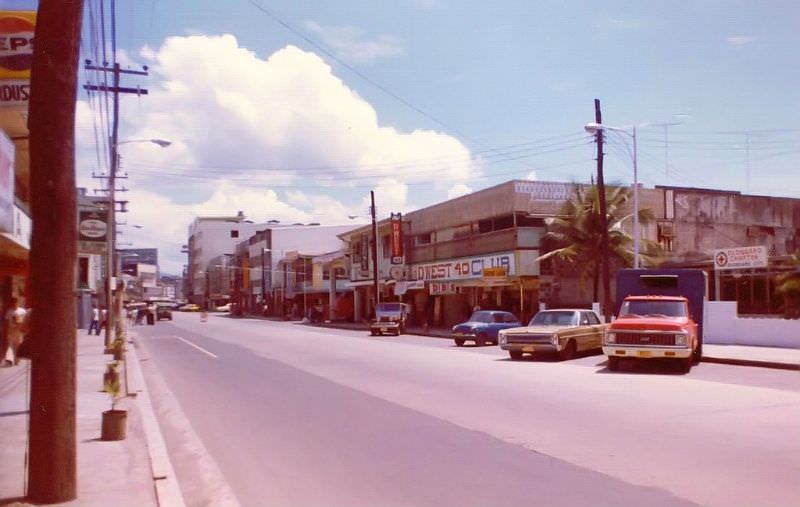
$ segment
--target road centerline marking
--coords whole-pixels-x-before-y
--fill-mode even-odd
[[[179,336],[174,336],[174,337],[190,346],[211,357],[216,359],[218,356],[186,339]]]

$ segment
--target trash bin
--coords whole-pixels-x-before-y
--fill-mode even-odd
[[[154,325],[155,323],[155,316],[153,312],[148,311],[147,314],[147,324],[150,325]]]

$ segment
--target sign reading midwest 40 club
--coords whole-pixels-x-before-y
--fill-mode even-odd
[[[767,246],[752,246],[750,247],[737,247],[715,250],[714,259],[714,270],[741,269],[760,268],[767,267],[768,263]]]
[[[78,246],[79,252],[83,253],[103,255],[107,250],[106,245],[108,230],[108,212],[105,210],[93,210],[91,211],[80,211],[79,215],[78,238]]]

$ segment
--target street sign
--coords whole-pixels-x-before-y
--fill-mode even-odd
[[[737,247],[715,250],[714,257],[714,270],[721,270],[761,268],[768,266],[768,256],[766,246]]]

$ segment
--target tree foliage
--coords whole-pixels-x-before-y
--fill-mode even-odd
[[[784,310],[787,317],[796,318],[800,318],[800,252],[796,252],[790,259],[790,264],[795,267],[793,270],[782,274],[777,277],[776,293],[784,295]]]
[[[553,258],[577,268],[582,286],[589,279],[593,280],[594,301],[598,296],[598,283],[602,257],[602,250],[601,246],[603,234],[599,197],[596,184],[588,186],[575,185],[572,199],[565,203],[559,216],[548,220],[549,230],[544,237],[545,242],[551,242],[556,248],[538,257],[539,261]],[[628,187],[614,186],[606,186],[606,209],[610,266],[632,267],[634,257],[633,238],[622,226],[633,221],[633,214],[622,214],[632,197],[632,191]],[[661,251],[660,246],[652,241],[640,240],[640,265],[651,266],[657,264]],[[641,226],[650,223],[654,218],[651,210],[639,208],[639,219]]]

